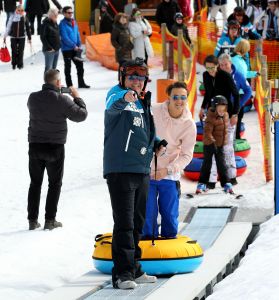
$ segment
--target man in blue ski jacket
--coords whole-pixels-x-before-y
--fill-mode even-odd
[[[73,17],[73,10],[71,6],[64,6],[62,12],[65,18],[60,22],[59,27],[61,39],[61,50],[63,55],[64,61],[64,70],[66,82],[67,87],[73,86],[71,75],[71,62],[73,61],[77,69],[78,85],[79,88],[90,88],[90,85],[85,84],[84,79],[84,74],[83,61],[81,57],[81,51],[82,53],[80,36],[77,24]]]
[[[148,193],[150,168],[152,158],[155,149],[160,147],[160,143],[156,143],[154,122],[150,110],[151,92],[144,92],[148,79],[148,69],[142,58],[137,58],[124,62],[120,68],[119,84],[112,88],[108,93],[106,101],[105,120],[104,155],[103,159],[104,167],[104,178],[106,178],[110,195],[113,214],[114,224],[112,243],[112,257],[114,265],[112,272],[112,280],[114,288],[127,289],[134,289],[139,283],[154,283],[157,277],[148,275],[142,271],[139,261],[142,252],[138,245],[145,219],[146,202]]]

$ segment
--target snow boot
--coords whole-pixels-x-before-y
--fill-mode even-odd
[[[114,283],[114,287],[117,288],[124,290],[129,289],[135,289],[137,287],[137,283],[135,281],[131,280],[127,280],[123,281],[120,279],[119,279]]]
[[[157,281],[157,277],[156,276],[152,276],[148,275],[145,273],[135,279],[135,282],[138,284],[151,283],[155,283]]]
[[[224,192],[227,193],[234,194],[232,187],[232,184],[230,183],[226,183],[224,186]]]
[[[232,178],[231,177],[230,182],[232,185],[237,185],[238,183],[236,179],[237,178]]]
[[[207,191],[207,188],[206,184],[200,183],[198,183],[196,191],[196,194],[200,194]]]
[[[34,230],[40,227],[41,227],[40,223],[36,220],[29,220],[29,230]]]
[[[52,220],[45,220],[44,230],[52,230],[59,227],[62,227],[62,223],[57,221],[54,219]]]
[[[214,182],[208,182],[207,184],[207,188],[210,189],[215,189],[216,183]]]

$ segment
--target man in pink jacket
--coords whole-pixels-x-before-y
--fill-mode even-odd
[[[163,103],[153,106],[152,110],[154,117],[156,132],[157,136],[168,141],[167,148],[165,154],[157,157],[157,166],[155,166],[155,159],[153,159],[152,165],[150,185],[146,209],[146,218],[143,233],[143,237],[158,237],[159,235],[157,220],[158,210],[161,215],[161,236],[169,238],[176,236],[178,228],[179,200],[180,189],[179,180],[181,176],[181,171],[192,161],[194,147],[196,140],[196,126],[188,107],[187,102],[187,85],[183,82],[176,82],[167,87],[168,100]]]

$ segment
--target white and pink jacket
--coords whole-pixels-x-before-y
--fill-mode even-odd
[[[168,106],[169,102],[167,101],[160,104],[155,104],[152,108],[156,130],[156,134],[160,139],[164,139],[168,142],[167,149],[165,154],[157,158],[157,170],[165,168],[171,169],[172,173],[163,179],[175,180],[179,180],[181,176],[181,173],[186,166],[191,162],[196,141],[196,126],[191,113],[187,105],[181,117],[177,118],[172,118],[168,111]],[[155,170],[154,158],[152,164],[152,174]]]

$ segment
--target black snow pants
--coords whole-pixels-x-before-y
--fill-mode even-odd
[[[75,60],[74,58],[76,55],[76,51],[72,50],[66,50],[62,52],[64,60],[64,70],[66,83],[67,87],[72,86],[73,86],[71,75],[71,61],[72,63],[72,60],[75,65],[77,70],[78,84],[80,86],[82,86],[84,83],[84,73],[83,62],[81,61]]]
[[[44,174],[44,170],[47,169],[48,181],[49,182],[45,208],[45,220],[51,220],[55,219],[61,190],[64,167],[64,160],[65,152],[63,144],[49,144],[29,143],[29,170],[31,182],[30,184],[28,196],[28,220],[38,220],[40,200],[41,190]]]
[[[228,177],[227,170],[225,162],[224,155],[223,147],[217,147],[213,144],[209,144],[211,145],[204,145],[203,152],[204,150],[204,156],[203,163],[201,168],[199,182],[202,183],[207,184],[209,180],[212,164],[212,156],[215,155],[215,157],[217,168],[218,173],[221,184],[223,186],[230,181]]]
[[[111,173],[106,176],[110,195],[113,214],[114,223],[112,243],[112,258],[114,263],[114,267],[112,271],[112,280],[114,285],[118,278],[123,281],[128,280],[133,280],[143,274],[140,263],[138,261],[141,257],[141,250],[138,244],[141,237],[143,227],[145,220],[146,203],[149,185],[149,175],[133,173]]]
[[[25,44],[25,38],[11,38],[11,42],[12,58],[12,65],[15,69],[16,65],[18,68],[22,68],[23,66],[23,59]]]

